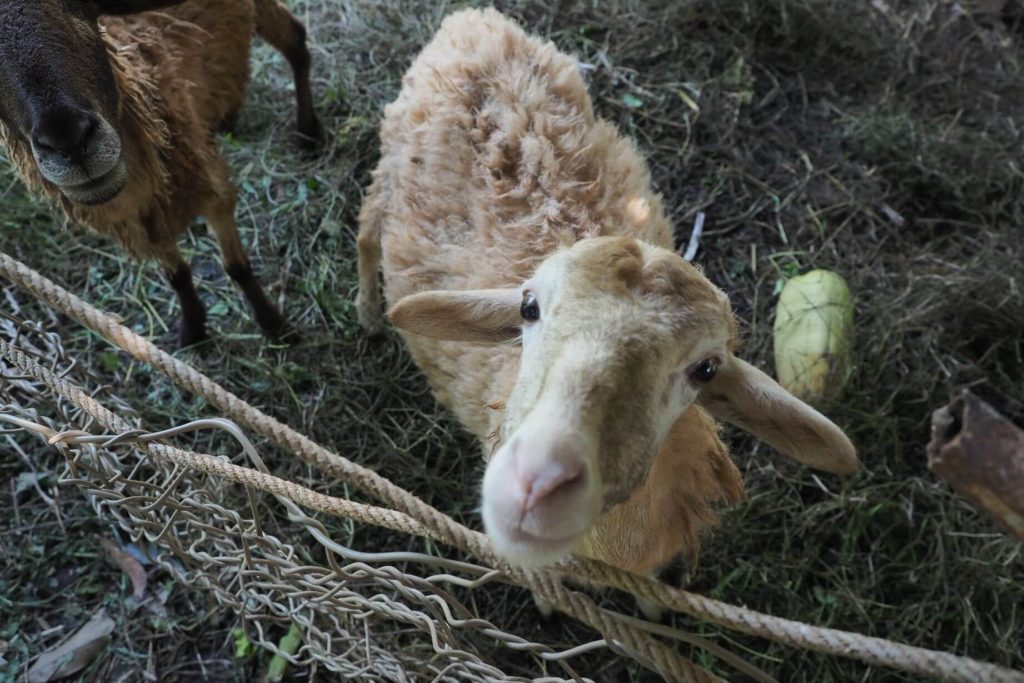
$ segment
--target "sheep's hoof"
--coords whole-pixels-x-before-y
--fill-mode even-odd
[[[320,151],[326,145],[327,139],[325,130],[317,116],[313,115],[309,120],[299,122],[297,129],[300,146],[307,152],[311,153]]]
[[[267,336],[274,342],[292,346],[299,344],[303,341],[303,336],[296,327],[286,322],[282,328],[272,333],[267,332]]]
[[[261,316],[257,316],[257,322],[265,336],[273,342],[290,345],[294,345],[298,343],[302,340],[302,336],[295,327],[291,324],[279,313],[275,310]]]
[[[647,620],[654,622],[662,622],[664,615],[664,609],[660,604],[637,597],[637,605]]]
[[[378,315],[375,320],[364,320],[360,317],[360,323],[363,328],[365,336],[373,338],[383,336],[384,330],[383,318]]]
[[[548,601],[535,595],[534,594],[533,599],[538,611],[543,619],[550,619],[553,613],[553,605]]]
[[[253,318],[265,336],[274,339],[282,335],[288,327],[288,322],[279,310],[267,300],[261,289],[251,296],[247,295],[250,300]]]
[[[379,301],[367,301],[359,294],[356,299],[357,316],[359,324],[363,329],[366,336],[375,337],[382,335],[384,331],[384,319],[381,310],[381,306]]]
[[[189,325],[183,323],[180,328],[178,338],[179,348],[188,348],[199,344],[208,340],[209,336],[204,325],[195,326]]]

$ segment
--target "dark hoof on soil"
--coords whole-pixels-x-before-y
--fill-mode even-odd
[[[306,153],[314,153],[322,151],[326,145],[327,139],[326,132],[321,123],[318,117],[314,116],[310,121],[298,124],[297,131],[299,139],[299,145]]]
[[[283,328],[272,334],[268,332],[267,336],[274,342],[291,346],[294,346],[302,342],[304,339],[303,335],[292,325],[286,323]]]
[[[183,349],[195,346],[207,341],[210,337],[206,330],[205,326],[197,328],[194,327],[182,326],[179,332],[178,339],[178,346]]]
[[[360,318],[360,325],[362,329],[363,336],[369,339],[376,340],[384,339],[386,336],[383,316],[379,316],[374,319],[366,321]]]
[[[265,314],[257,317],[257,323],[260,327],[265,337],[273,342],[294,345],[301,340],[301,336],[294,326],[293,326],[279,313],[275,310],[269,311]]]

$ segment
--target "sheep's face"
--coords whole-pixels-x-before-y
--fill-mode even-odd
[[[129,176],[118,131],[119,94],[97,18],[103,13],[126,13],[177,3],[139,0],[0,0],[0,136],[13,137],[29,148],[40,174],[70,201],[85,204],[101,204],[119,195]]]
[[[524,565],[551,561],[571,551],[604,510],[627,497],[642,482],[669,429],[694,400],[703,383],[710,381],[727,354],[735,329],[727,297],[677,254],[624,237],[587,239],[546,259],[532,278],[510,293],[511,323],[521,330],[522,354],[518,380],[506,403],[499,444],[488,465],[483,484],[483,514],[486,527],[500,552]]]
[[[550,257],[521,288],[522,354],[517,384],[506,402],[499,443],[488,464],[483,487],[483,515],[486,528],[501,553],[521,565],[551,562],[571,551],[606,509],[628,497],[644,479],[669,430],[727,357],[735,329],[728,299],[692,266],[673,253],[625,238],[588,239]]]
[[[733,355],[735,325],[726,296],[675,253],[623,237],[586,239],[549,257],[521,287],[494,290],[421,292],[401,299],[388,314],[394,323],[411,333],[452,341],[522,342],[518,379],[507,400],[498,442],[484,476],[482,509],[485,526],[498,552],[517,565],[542,565],[571,553],[605,510],[626,498],[643,481],[670,428],[695,401],[714,416],[737,424],[791,457],[824,470],[849,474],[857,469],[856,453],[846,436],[826,418],[786,392],[768,376]]]

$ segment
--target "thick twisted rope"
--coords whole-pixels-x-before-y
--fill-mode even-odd
[[[223,458],[182,450],[161,443],[148,441],[136,444],[153,456],[267,492],[311,509],[402,532],[448,542],[436,532],[404,513],[325,495],[266,473],[232,464]],[[604,634],[613,646],[626,650],[647,666],[657,671],[668,680],[690,683],[724,683],[720,678],[687,660],[644,632],[602,610],[586,595],[566,589],[560,582],[542,583],[528,573],[506,572],[517,583],[529,587],[563,611]],[[50,391],[77,406],[107,429],[123,435],[126,443],[138,431],[117,414],[109,410],[79,387],[43,367],[7,341],[0,339],[0,355],[24,373],[42,382]],[[82,432],[52,433],[48,441],[55,444],[80,436]],[[0,420],[25,427],[38,427],[13,417],[0,415]],[[483,547],[489,543],[483,535],[466,529],[468,533],[478,536]],[[105,441],[107,447],[118,444],[117,437]]]
[[[703,620],[796,647],[846,657],[940,679],[959,682],[992,681],[996,683],[1024,683],[1024,673],[967,658],[835,629],[816,627],[711,600],[595,561],[578,559],[562,563],[547,571],[531,572],[503,566],[503,571],[560,608],[610,635],[622,627],[583,594],[563,588],[558,573],[597,585],[616,588]],[[176,359],[99,310],[0,251],[0,274],[46,303],[90,328],[139,360],[159,369],[178,385],[204,398],[238,423],[324,471],[357,486],[430,529],[448,543],[499,566],[486,537],[463,526],[376,473],[331,452],[245,402],[193,368]],[[647,638],[644,648],[625,632],[621,645],[649,657],[663,675],[678,680],[693,680],[685,670],[672,671],[665,657],[671,653],[659,643]]]

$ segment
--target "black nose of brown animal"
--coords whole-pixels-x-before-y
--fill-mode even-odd
[[[61,108],[49,111],[39,120],[32,132],[32,140],[35,148],[56,153],[77,161],[84,158],[88,144],[95,127],[95,122],[92,116],[83,111],[69,108]]]

